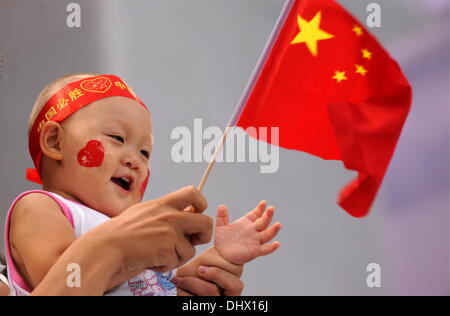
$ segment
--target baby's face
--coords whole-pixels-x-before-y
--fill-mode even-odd
[[[142,197],[142,186],[148,174],[149,160],[152,149],[152,127],[150,114],[144,107],[134,100],[123,97],[111,97],[97,101],[75,113],[62,124],[64,132],[62,148],[64,157],[62,163],[62,172],[65,176],[63,180],[63,187],[66,192],[88,206],[111,217],[117,216],[129,207],[139,202]]]

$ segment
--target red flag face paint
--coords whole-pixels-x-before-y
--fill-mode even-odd
[[[148,169],[148,173],[146,178],[143,183],[141,187],[141,200],[142,200],[145,193],[146,189],[147,188],[150,175],[150,169]]]
[[[78,163],[82,166],[90,168],[94,167],[98,167],[102,165],[105,155],[105,151],[104,147],[100,141],[94,140],[90,140],[84,148],[80,150],[77,156]]]

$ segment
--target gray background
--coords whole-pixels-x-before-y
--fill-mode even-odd
[[[210,205],[208,214],[214,217],[216,206],[221,203],[229,205],[233,219],[239,218],[263,198],[277,207],[276,219],[285,225],[279,236],[282,246],[276,254],[256,260],[245,267],[245,295],[312,295],[449,294],[448,138],[449,68],[448,0],[386,0],[377,2],[382,6],[382,28],[372,30],[402,66],[414,87],[415,103],[381,191],[369,217],[362,219],[351,218],[335,204],[336,196],[342,186],[354,177],[353,173],[346,171],[339,162],[328,162],[301,152],[280,149],[280,170],[274,174],[260,174],[258,163],[218,163],[204,189]],[[43,0],[0,0],[0,38],[2,45],[2,65],[0,69],[0,186],[0,220],[2,224],[11,201],[21,192],[36,187],[24,180],[25,168],[32,166],[27,150],[27,118],[36,96],[47,83],[68,73],[81,72],[113,73],[124,77],[150,107],[154,118],[155,151],[152,160],[152,177],[145,199],[151,199],[186,185],[198,183],[207,163],[173,163],[170,154],[174,142],[169,135],[176,126],[193,127],[193,118],[202,118],[204,126],[216,126],[224,128],[247,82],[282,7],[284,0],[182,0],[120,1],[116,0],[78,1],[82,8],[82,29],[66,28],[66,7],[69,1]],[[380,263],[382,270],[382,288],[373,290],[366,286],[366,266],[372,262]],[[364,23],[366,16],[366,5],[371,1],[347,0],[341,2]]]

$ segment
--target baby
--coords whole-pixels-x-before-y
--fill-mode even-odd
[[[12,295],[28,295],[42,280],[59,257],[77,238],[110,219],[117,216],[142,200],[150,174],[150,159],[153,148],[152,121],[150,112],[129,86],[119,77],[108,75],[78,74],[64,77],[48,85],[38,97],[31,113],[29,123],[29,148],[36,170],[27,170],[28,180],[43,184],[43,190],[30,191],[20,194],[13,203],[8,214],[5,233],[5,246]],[[256,208],[235,222],[229,224],[227,207],[223,205],[218,207],[214,242],[214,246],[206,251],[236,265],[242,265],[258,257],[272,253],[281,245],[277,242],[269,243],[281,228],[280,222],[270,226],[274,212],[274,207],[267,208],[263,200]],[[176,272],[159,273],[156,266],[154,270],[126,271],[111,280],[106,295],[177,295],[177,289],[171,281]],[[179,273],[195,275],[195,268],[208,262],[202,261],[203,254],[178,269]]]

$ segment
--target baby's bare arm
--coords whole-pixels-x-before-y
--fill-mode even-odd
[[[72,227],[64,215],[56,202],[48,196],[41,194],[29,194],[20,200],[16,205],[11,219],[10,240],[13,258],[20,273],[32,291],[43,279],[51,268],[70,245],[75,241],[76,237]],[[108,289],[112,288],[118,285],[141,272],[136,270],[133,274],[132,272],[116,274],[109,284]]]
[[[25,196],[16,204],[11,220],[10,227],[10,243],[13,258],[20,273],[32,291],[43,279],[52,265],[56,262],[59,257],[71,244],[75,239],[75,234],[70,224],[61,211],[57,203],[47,196],[38,193]]]

